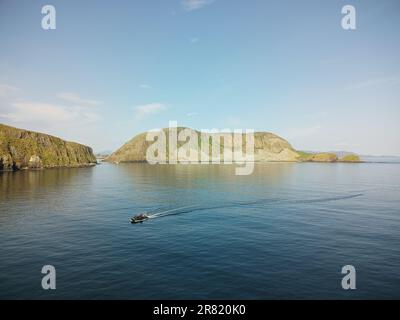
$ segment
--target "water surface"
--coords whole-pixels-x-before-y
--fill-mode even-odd
[[[114,165],[104,164],[91,168],[71,169],[56,169],[0,173],[0,298],[58,298],[207,299],[348,298],[400,298],[400,164],[368,164],[269,163],[256,165],[252,176],[236,176],[233,166],[203,165],[153,166],[145,164]],[[191,205],[195,207],[132,226],[129,221],[131,215],[144,211],[154,212]],[[355,265],[357,272],[357,289],[352,291],[341,290],[341,267],[348,264]],[[54,265],[57,271],[57,289],[52,291],[41,290],[41,267],[47,264]]]

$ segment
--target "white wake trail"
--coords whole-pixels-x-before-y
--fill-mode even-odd
[[[172,212],[184,209],[192,208],[196,206],[197,205],[193,205],[189,206],[186,206],[172,209],[148,215],[149,219],[156,218],[167,215]]]

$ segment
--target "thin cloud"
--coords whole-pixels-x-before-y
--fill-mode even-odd
[[[25,102],[16,102],[11,104],[12,109],[5,113],[0,114],[0,117],[17,124],[43,123],[52,126],[56,126],[62,124],[85,124],[97,121],[100,117],[96,113],[79,106],[64,106],[45,103]]]
[[[141,105],[134,107],[134,109],[136,112],[136,117],[137,119],[141,119],[151,115],[157,114],[165,110],[166,108],[166,106],[164,104],[160,103],[153,103],[149,104]]]
[[[8,85],[4,84],[0,84],[0,96],[5,96],[18,90],[19,90],[19,89],[13,86]]]
[[[199,113],[197,112],[189,112],[191,113],[187,113],[186,116],[189,117],[193,117],[199,115]]]
[[[68,102],[73,103],[78,105],[91,106],[96,106],[101,104],[102,102],[100,101],[85,99],[82,98],[78,95],[74,93],[60,93],[56,96],[59,98]]]
[[[190,39],[190,43],[194,44],[198,42],[199,40],[199,39],[195,37]]]
[[[203,8],[205,6],[210,4],[214,2],[216,0],[182,0],[181,3],[181,4],[186,11],[191,11]]]
[[[354,90],[368,88],[376,86],[380,86],[384,85],[387,86],[392,86],[399,85],[400,83],[400,79],[397,77],[388,77],[386,78],[381,78],[371,79],[357,83],[349,85],[345,90],[349,90],[347,91]]]
[[[149,85],[145,84],[141,84],[139,87],[143,89],[149,89],[152,87]]]

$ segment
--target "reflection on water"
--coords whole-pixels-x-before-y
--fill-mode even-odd
[[[251,176],[235,176],[235,166],[221,165],[157,165],[136,164],[116,165],[103,164],[93,168],[61,169],[0,173],[0,298],[258,298],[400,298],[400,217],[398,208],[400,195],[400,164],[360,164],[268,163],[256,165]],[[145,211],[155,212],[194,205],[193,210],[183,210],[177,214],[151,219],[139,225],[131,225],[129,221],[132,215]],[[51,292],[40,290],[41,266],[52,263],[57,269],[57,291]],[[353,264],[357,270],[357,291],[343,291],[340,286],[342,265]]]
[[[213,201],[220,202],[226,200],[233,200],[241,197],[257,197],[258,184],[263,184],[266,186],[273,185],[276,187],[287,179],[290,174],[293,164],[289,163],[278,164],[262,165],[256,166],[253,175],[249,176],[235,176],[235,165],[158,165],[132,164],[120,165],[116,167],[120,176],[127,180],[127,184],[134,194],[131,195],[135,198],[138,191],[140,194],[140,202],[150,207],[162,205],[174,206],[198,204],[204,201]],[[268,186],[263,192],[270,192]],[[199,200],[199,190],[201,193]]]
[[[54,189],[62,188],[74,185],[74,181],[73,180],[83,174],[85,175],[85,180],[92,173],[91,168],[60,168],[58,169],[36,170],[28,170],[12,172],[0,172],[0,201],[5,201],[11,198],[21,196],[21,192],[26,197],[34,197],[35,193],[39,192],[41,195],[43,190],[50,191]]]

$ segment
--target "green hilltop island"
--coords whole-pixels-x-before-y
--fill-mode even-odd
[[[340,158],[334,153],[312,153],[295,150],[288,141],[272,133],[266,132],[254,132],[254,162],[311,162],[334,163],[338,162],[355,163],[362,162],[357,154],[347,154]],[[146,137],[147,133],[141,133],[132,138],[116,151],[103,160],[107,162],[117,163],[146,162],[146,152],[153,142],[151,141],[146,141]],[[206,143],[210,145],[216,141],[219,145],[222,158],[223,156],[224,144],[222,139],[219,137],[213,140],[214,133],[208,133],[205,137],[201,135],[201,132],[188,128],[178,126],[177,131],[178,133],[184,130],[194,132],[198,139],[199,145]],[[169,127],[161,130],[163,130],[168,140]],[[178,148],[184,144],[185,142],[178,142]],[[245,138],[243,133],[243,151],[245,148],[244,144]],[[168,159],[168,142],[166,153]]]
[[[97,161],[91,148],[87,146],[73,142],[65,141],[59,138],[49,135],[21,129],[14,128],[6,125],[0,124],[0,171],[4,171],[26,169],[36,169],[60,167],[79,167],[96,165]]]
[[[27,169],[37,169],[63,167],[83,167],[96,165],[97,161],[92,148],[78,143],[66,141],[50,135],[16,128],[2,124],[0,124],[0,171]],[[340,158],[334,153],[308,153],[296,150],[284,139],[274,134],[266,132],[255,132],[254,137],[254,162],[327,162],[331,163],[340,162],[354,163],[361,162],[359,156],[351,153]],[[153,143],[146,140],[146,132],[136,136],[102,161],[116,163],[146,162],[146,149]],[[179,127],[178,132],[187,129],[200,134],[200,132],[187,128]],[[222,139],[219,145],[222,154],[224,146]],[[213,134],[211,132],[207,138],[212,138]],[[210,143],[211,139],[207,139],[205,143]],[[185,143],[179,142],[178,147]],[[163,131],[168,132],[168,127]],[[200,137],[199,143],[203,142]]]

